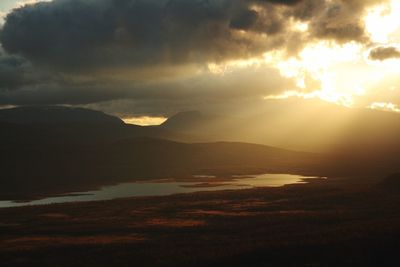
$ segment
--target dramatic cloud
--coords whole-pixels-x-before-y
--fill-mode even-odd
[[[400,49],[399,49],[396,47],[378,47],[376,48],[375,48],[370,51],[369,58],[373,60],[378,60],[383,61],[388,59],[399,58],[400,58]]]
[[[10,55],[5,53],[0,48],[0,90],[12,90],[17,89],[25,85],[30,85],[38,81],[38,75],[29,62],[22,57],[14,55]]]
[[[202,110],[212,110],[217,113],[226,110],[233,110],[247,106],[262,101],[264,96],[273,93],[275,94],[296,86],[293,80],[282,77],[278,71],[267,66],[254,66],[244,69],[236,69],[223,75],[215,75],[207,71],[202,72],[188,78],[165,81],[148,82],[112,81],[106,79],[86,78],[84,83],[79,79],[73,82],[70,78],[63,82],[59,81],[18,90],[0,92],[0,106],[12,103],[19,105],[47,104],[60,104],[83,105],[91,104],[91,106],[104,109],[111,106],[118,114],[155,115],[171,115],[181,110],[195,109]]]
[[[3,46],[9,53],[18,53],[38,63],[74,68],[85,66],[134,65],[194,62],[198,63],[256,56],[266,51],[280,47],[285,47],[290,18],[306,21],[310,23],[310,33],[317,38],[330,38],[340,40],[363,40],[364,32],[359,16],[365,6],[374,1],[325,1],[321,0],[285,1],[217,0],[213,1],[165,0],[149,0],[145,1],[131,0],[118,1],[110,0],[56,0],[52,2],[29,5],[15,10],[6,17],[6,22],[2,30],[0,39]]]
[[[304,0],[264,0],[264,1],[272,3],[280,4],[289,5],[293,5],[303,1]]]
[[[339,42],[356,41],[361,42],[367,42],[368,38],[366,35],[362,18],[366,8],[375,4],[380,4],[386,2],[381,0],[352,0],[344,1],[334,0],[330,1],[324,0],[304,0],[294,7],[293,13],[296,18],[306,21],[310,23],[309,29],[310,35],[316,38],[337,40]]]
[[[54,65],[72,66],[83,65],[95,66],[102,65],[135,65],[169,63],[179,63],[193,61],[199,62],[214,61],[237,57],[243,57],[249,54],[260,53],[269,47],[269,40],[256,40],[247,35],[239,35],[229,27],[230,22],[235,14],[242,14],[249,4],[243,4],[239,1],[193,1],[177,0],[171,1],[155,0],[141,1],[83,0],[71,1],[59,0],[48,3],[41,3],[18,9],[8,15],[1,36],[2,45],[9,53],[18,53],[36,62]]]
[[[296,75],[287,75],[293,72],[293,66],[286,67],[284,74],[278,63],[290,62],[303,57],[300,53],[306,47],[321,43],[345,44],[351,42],[368,46],[370,42],[363,20],[367,8],[386,1],[374,0],[144,0],[54,0],[21,6],[11,11],[5,16],[4,24],[0,32],[0,105],[57,104],[90,105],[143,115],[169,115],[181,110],[194,109],[229,110],[262,102],[263,97],[271,95],[281,95],[288,91],[311,93],[323,86],[323,82],[315,78],[320,70],[315,67],[310,74],[302,67],[296,68]],[[317,57],[318,65],[325,66],[322,54]],[[266,58],[278,55],[273,63]],[[299,80],[304,80],[303,86]]]

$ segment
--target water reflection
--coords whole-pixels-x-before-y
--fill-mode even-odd
[[[256,187],[262,187],[269,186],[276,187],[288,184],[303,183],[305,178],[316,178],[297,175],[281,174],[262,174],[260,175],[232,176],[232,180],[221,182],[212,182],[213,176],[201,175],[195,175],[194,177],[210,178],[205,182],[153,182],[155,181],[144,182],[124,183],[112,186],[105,186],[99,190],[73,193],[68,195],[52,197],[20,203],[12,201],[0,201],[0,208],[9,207],[15,207],[33,205],[41,205],[59,203],[90,201],[107,200],[119,198],[139,196],[161,196],[179,193],[188,193],[200,191],[210,191],[225,190],[244,189]]]

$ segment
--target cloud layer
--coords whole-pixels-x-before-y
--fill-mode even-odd
[[[274,1],[217,0],[213,1],[165,0],[149,0],[145,1],[131,0],[118,1],[112,0],[57,0],[52,2],[26,6],[15,10],[7,16],[0,38],[3,47],[10,53],[18,53],[36,62],[52,65],[76,67],[86,65],[93,67],[104,64],[124,64],[135,65],[168,63],[219,61],[234,58],[242,58],[259,54],[286,44],[285,35],[290,29],[289,20],[294,19],[310,22],[310,37],[323,38],[332,38],[338,40],[361,40],[365,37],[363,28],[358,17],[364,6],[375,1],[324,1],[320,0]]]
[[[376,47],[370,51],[369,58],[373,60],[378,60],[383,61],[389,59],[400,58],[400,50],[396,47]]]
[[[4,51],[0,51],[0,104],[85,104],[127,99],[148,107],[135,109],[138,104],[133,104],[132,112],[161,114],[163,109],[168,110],[185,109],[206,102],[224,106],[230,101],[233,106],[241,99],[260,99],[266,95],[282,92],[296,86],[292,80],[282,77],[277,70],[265,65],[236,70],[224,76],[216,76],[209,72],[206,66],[210,63],[219,63],[258,57],[269,51],[279,51],[286,55],[294,55],[308,43],[318,40],[332,40],[339,43],[352,41],[365,43],[369,41],[361,19],[366,7],[383,1],[372,0],[215,0],[55,0],[25,6],[14,10],[6,16],[4,25],[0,33],[0,41]],[[305,23],[309,28],[304,31],[296,30],[295,23]],[[183,101],[176,101],[177,96]]]
[[[118,1],[110,0],[59,0],[49,3],[41,3],[18,9],[8,15],[0,37],[3,47],[10,53],[18,53],[37,63],[74,68],[88,66],[138,65],[151,64],[221,61],[228,59],[251,57],[285,44],[283,33],[287,30],[288,18],[282,10],[282,5],[273,5],[268,2],[279,2],[292,5],[295,1],[249,1],[233,0],[199,1],[177,0]]]

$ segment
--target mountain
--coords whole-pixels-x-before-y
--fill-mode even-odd
[[[162,177],[186,177],[195,174],[212,174],[221,175],[275,172],[331,176],[367,175],[372,176],[384,173],[395,173],[399,171],[400,161],[397,155],[400,148],[400,123],[398,114],[368,110],[355,110],[332,106],[320,106],[317,112],[313,106],[302,105],[302,113],[288,109],[285,116],[272,113],[273,108],[268,112],[238,116],[221,116],[205,115],[199,112],[185,112],[172,117],[163,125],[146,127],[125,124],[117,118],[99,112],[82,109],[51,107],[39,107],[19,108],[0,111],[0,167],[1,171],[0,184],[0,198],[7,198],[8,194],[24,196],[46,193],[75,191],[83,188],[138,179]],[[297,152],[305,143],[308,148],[313,148],[313,143],[336,142],[334,146],[322,153]],[[276,148],[284,144],[285,149]]]
[[[187,111],[185,112],[181,112],[167,119],[164,123],[160,125],[160,127],[171,130],[179,132],[194,132],[197,130],[201,130],[206,124],[209,128],[216,122],[226,118],[219,117],[215,115],[204,114],[198,111]]]
[[[148,137],[187,142],[213,142],[222,141],[255,143],[284,148],[291,150],[312,151],[322,153],[355,153],[367,155],[372,155],[364,151],[372,151],[376,154],[395,154],[400,152],[400,114],[366,109],[352,109],[322,102],[302,100],[286,104],[281,101],[275,102],[268,102],[265,107],[259,107],[254,111],[229,114],[209,114],[196,111],[191,111],[179,113],[171,117],[161,125],[145,127],[123,123],[119,118],[96,111],[81,108],[59,107],[24,107],[4,110],[0,110],[0,144],[4,140],[11,141],[15,139],[35,142],[38,138],[56,142],[60,140],[85,143],[90,142],[111,142],[121,139],[137,137]]]
[[[159,126],[159,128],[166,129],[170,131],[180,133],[185,135],[187,139],[182,141],[201,142],[229,141],[246,142],[253,142],[254,140],[245,139],[238,136],[232,136],[232,131],[236,131],[239,126],[243,125],[241,119],[222,115],[208,114],[197,111],[189,111],[185,112],[180,112],[172,116]],[[266,143],[262,143],[267,145]]]
[[[70,144],[89,144],[110,143],[123,138],[142,137],[148,137],[172,139],[178,139],[183,138],[183,136],[160,127],[144,127],[136,125],[125,124],[120,118],[97,111],[81,108],[76,108],[55,106],[33,107],[22,107],[0,110],[0,145],[4,147],[7,146],[17,147],[22,146],[32,146]]]
[[[194,138],[169,129],[187,126],[192,121],[201,121],[200,125],[206,124],[210,118],[194,111],[171,119],[165,125],[146,127],[125,124],[118,118],[95,111],[63,107],[24,107],[0,111],[0,167],[1,171],[0,184],[0,199],[33,196],[49,193],[59,193],[89,189],[97,186],[140,179],[163,177],[187,177],[193,174],[211,173],[221,175],[256,173],[269,171],[307,173],[313,170],[316,163],[314,154],[290,151],[261,145],[226,142],[200,143],[183,143],[176,140],[189,140]]]
[[[224,140],[246,142],[263,144],[290,149],[331,153],[346,153],[372,151],[382,153],[387,151],[400,150],[400,114],[396,113],[365,109],[348,108],[327,103],[310,100],[293,101],[287,104],[282,101],[269,101],[265,107],[259,107],[256,112],[238,113],[222,116],[205,115],[198,112],[180,113],[167,120],[164,127],[172,131],[177,131],[189,135],[201,137],[201,141],[213,141]]]
[[[205,115],[198,111],[187,111],[185,112],[181,112],[167,119],[161,126],[165,128],[168,128],[176,130],[182,129],[185,130],[199,124],[207,123],[209,117]]]
[[[8,109],[4,109],[0,110],[0,122],[5,122],[17,124],[102,124],[119,125],[124,124],[122,120],[113,116],[105,114],[103,112],[80,108],[75,108],[59,106],[35,106],[31,107],[19,107]]]

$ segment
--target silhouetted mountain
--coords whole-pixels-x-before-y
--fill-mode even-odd
[[[19,136],[11,134],[14,130],[20,133],[24,131],[32,133],[30,139],[41,138],[69,140],[86,142],[101,141],[115,141],[119,139],[135,137],[151,137],[188,142],[208,142],[225,141],[255,143],[294,150],[313,151],[328,153],[357,153],[367,155],[378,154],[395,155],[400,149],[400,115],[395,113],[363,109],[351,109],[321,102],[298,101],[290,104],[291,108],[287,108],[282,102],[271,103],[260,111],[227,116],[205,114],[195,111],[178,113],[159,126],[144,127],[125,124],[118,118],[100,112],[83,109],[77,109],[61,107],[31,107],[0,110],[0,122],[8,122],[8,137]],[[28,127],[23,130],[18,124]],[[367,150],[375,153],[365,153]],[[0,137],[5,135],[0,132]]]
[[[204,114],[198,111],[187,111],[178,113],[168,119],[161,125],[159,127],[163,129],[167,129],[173,132],[178,132],[186,135],[186,141],[204,142],[223,141],[249,141],[239,138],[232,138],[230,131],[236,128],[237,123],[241,123],[236,119],[230,118],[226,116],[222,116],[213,114]]]
[[[288,102],[290,104],[283,103],[283,101],[271,102],[253,112],[222,116],[203,115],[197,112],[183,113],[177,115],[168,120],[164,126],[172,131],[176,131],[203,138],[200,140],[213,141],[224,140],[257,143],[298,150],[326,152],[360,152],[371,151],[383,153],[389,150],[400,149],[400,114],[389,112],[365,109],[353,109],[317,101],[307,100]]]
[[[181,112],[167,119],[161,126],[164,128],[171,129],[175,131],[186,131],[191,128],[191,131],[199,126],[203,126],[205,124],[210,124],[213,120],[217,119],[215,117],[208,115],[202,114],[201,112],[197,111],[189,111],[185,112]]]
[[[161,126],[144,127],[125,124],[114,117],[91,111],[51,108],[44,111],[40,108],[21,108],[0,112],[6,122],[0,120],[0,197],[7,198],[8,194],[24,196],[41,194],[48,192],[65,192],[73,190],[80,190],[82,186],[94,186],[137,179],[163,177],[183,177],[195,174],[219,174],[223,175],[274,172],[332,176],[376,174],[398,172],[400,163],[396,153],[398,149],[400,128],[398,114],[372,111],[354,111],[335,107],[333,113],[322,111],[313,117],[309,116],[300,120],[300,114],[296,119],[280,118],[274,121],[270,114],[240,118],[204,115],[194,112],[179,114]],[[261,145],[250,144],[251,139],[260,143],[279,143],[278,136],[290,146],[297,147],[303,142],[312,142],[312,137],[327,141],[334,137],[339,144],[332,155],[326,155],[298,152]],[[347,155],[338,152],[353,150],[367,140],[371,146],[362,146],[358,153]],[[335,115],[341,118],[352,114],[359,114],[347,121],[344,128],[343,122],[337,123]],[[90,114],[79,120],[73,120],[72,114]],[[243,140],[248,142],[218,142],[214,140]],[[31,110],[35,114],[30,124],[28,118]],[[191,141],[192,144],[162,140]],[[197,140],[210,140],[205,143],[193,143]],[[381,146],[382,142],[395,145],[386,147]],[[347,144],[347,150],[340,149]],[[40,118],[48,115],[51,119]],[[183,133],[176,133],[179,128]],[[341,131],[337,132],[340,124]],[[335,134],[329,133],[334,130]]]
[[[20,107],[0,110],[0,121],[5,122],[19,124],[112,124],[119,125],[124,124],[122,120],[113,116],[105,114],[103,112],[80,108],[75,108],[59,106],[36,106],[32,107]]]
[[[22,107],[0,110],[0,145],[7,146],[34,146],[46,144],[59,144],[63,143],[84,144],[89,144],[101,142],[113,142],[122,138],[138,137],[143,136],[161,138],[180,139],[180,135],[173,133],[166,129],[159,127],[144,127],[136,125],[125,124],[122,120],[114,116],[108,115],[102,112],[79,108],[61,107],[55,106],[35,107]]]

